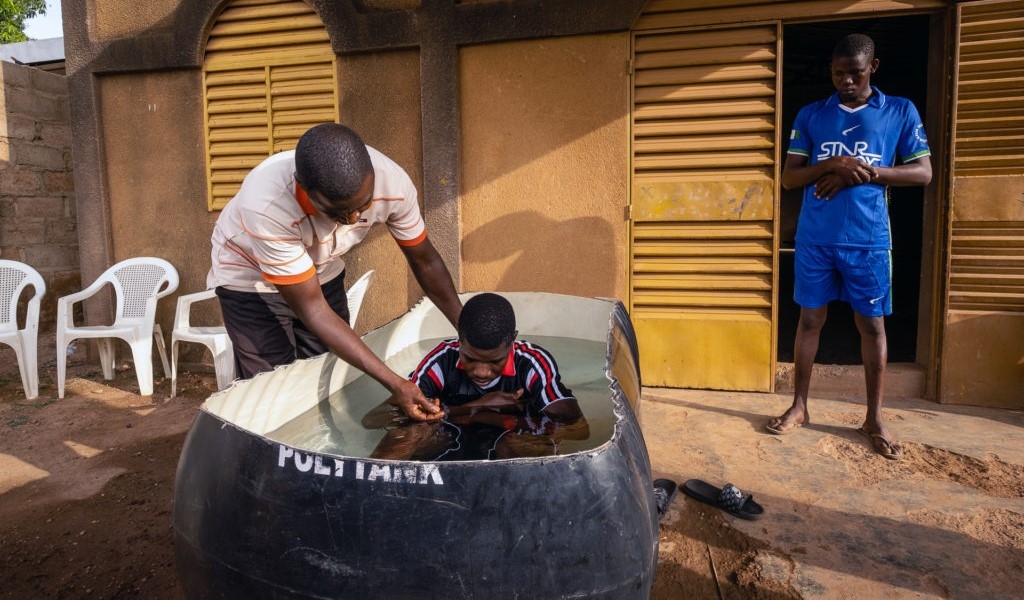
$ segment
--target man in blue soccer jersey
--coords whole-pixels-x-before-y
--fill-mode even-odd
[[[795,342],[795,393],[791,408],[765,425],[769,432],[782,435],[810,422],[807,400],[813,364],[830,300],[844,300],[851,304],[860,336],[867,391],[867,415],[859,430],[870,440],[876,452],[889,459],[901,459],[903,450],[883,421],[882,404],[887,352],[884,316],[891,314],[891,246],[886,187],[924,185],[931,181],[930,151],[918,111],[910,100],[886,95],[869,83],[879,64],[871,37],[854,33],[843,38],[832,52],[831,75],[837,94],[801,108],[794,123],[780,183],[787,189],[805,187],[797,228],[794,300],[802,307]]]

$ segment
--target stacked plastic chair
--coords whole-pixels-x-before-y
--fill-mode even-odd
[[[84,290],[58,299],[56,338],[58,378],[58,397],[64,397],[68,345],[78,338],[93,338],[98,342],[102,372],[106,381],[114,378],[115,355],[112,339],[123,339],[131,348],[141,396],[147,396],[153,393],[152,345],[156,341],[166,376],[170,374],[161,328],[155,321],[158,300],[176,290],[179,282],[178,272],[168,261],[153,257],[138,257],[122,261],[110,267]],[[108,284],[112,287],[116,297],[115,319],[111,325],[75,325],[74,320],[74,305],[96,295]]]
[[[175,397],[178,369],[178,351],[180,342],[198,343],[206,346],[211,352],[213,358],[218,390],[224,390],[235,378],[233,347],[225,328],[221,326],[195,326],[191,324],[191,309],[196,303],[215,298],[215,290],[205,290],[178,297],[174,327],[171,338],[171,398]],[[353,328],[366,292],[375,272],[371,270],[361,276],[347,291],[347,300],[350,316],[350,323]]]
[[[10,260],[0,260],[0,342],[13,348],[17,358],[22,383],[27,399],[35,399],[38,395],[38,360],[37,349],[40,302],[46,290],[45,284],[40,274],[27,264]],[[22,294],[30,285],[34,290],[34,295],[27,300],[25,324],[24,328],[19,328],[17,314]]]

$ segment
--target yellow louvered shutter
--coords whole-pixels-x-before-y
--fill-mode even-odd
[[[640,32],[634,33],[633,64],[631,235],[631,316],[637,331],[644,384],[652,386],[767,391],[774,387],[774,276],[778,43],[777,23],[737,28]]]
[[[1024,67],[1024,0],[966,2],[958,5],[958,40],[955,87],[948,279],[941,363],[940,400],[944,402],[1024,408],[1024,84],[1020,78]]]
[[[203,67],[206,131],[208,209],[219,210],[234,196],[247,172],[272,153],[294,148],[300,135],[314,124],[338,121],[336,68],[326,29],[310,5],[300,0],[231,0],[217,18],[208,37]]]

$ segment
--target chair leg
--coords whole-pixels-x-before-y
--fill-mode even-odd
[[[153,386],[152,341],[148,336],[139,340],[135,340],[130,343],[131,348],[140,390],[139,394],[143,396],[151,396],[153,393]]]
[[[34,399],[38,397],[38,369],[37,340],[34,335],[20,335],[21,352],[18,358],[22,376],[22,380],[26,395],[26,399]]]
[[[23,343],[24,341],[19,334],[17,339],[14,340],[8,345],[14,350],[21,380],[27,399],[31,399],[35,397],[30,394],[30,385],[28,369],[26,362],[26,353]]]
[[[171,377],[171,369],[169,365],[166,349],[161,327],[159,324],[154,324],[154,329],[153,334],[161,360],[165,378]]]
[[[179,341],[172,337],[171,352],[171,371],[170,375],[171,389],[170,398],[176,398],[176,393],[177,365],[178,361],[178,349]]]
[[[56,338],[57,379],[58,387],[58,398],[63,400],[64,396],[67,356],[67,342],[61,334],[59,326]]]
[[[114,379],[115,360],[116,360],[114,348],[111,339],[107,338],[97,338],[97,342],[103,376],[105,380],[109,381]]]
[[[229,386],[235,377],[233,348],[229,341],[225,343],[220,339],[216,339],[213,344],[212,347],[218,390],[222,390]]]

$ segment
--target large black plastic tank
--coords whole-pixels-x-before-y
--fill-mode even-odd
[[[272,437],[308,411],[321,411],[338,436],[358,434],[337,395],[364,375],[329,354],[282,367],[214,394],[204,403],[186,439],[176,475],[173,510],[176,559],[181,583],[188,598],[505,599],[605,598],[619,600],[649,598],[656,566],[658,534],[649,460],[637,417],[640,388],[637,347],[627,312],[619,301],[538,293],[504,293],[514,306],[521,338],[571,338],[604,344],[604,357],[590,367],[600,373],[600,388],[607,387],[608,429],[585,450],[541,457],[445,462],[378,460],[292,446]],[[364,336],[366,343],[389,363],[415,342],[455,337],[452,327],[428,300],[395,321]]]

